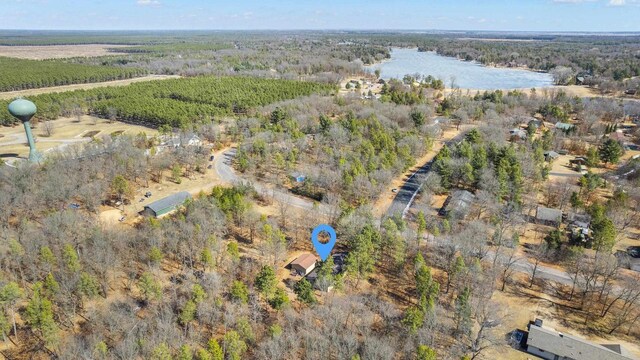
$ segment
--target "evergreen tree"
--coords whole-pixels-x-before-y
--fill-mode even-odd
[[[213,338],[212,338],[208,341],[207,346],[207,350],[211,356],[211,360],[223,360],[224,358],[224,353],[222,348],[219,344],[217,340]]]
[[[266,298],[270,298],[273,294],[276,289],[278,281],[276,277],[275,273],[272,267],[264,265],[258,274],[255,280],[255,285],[259,292],[263,294]]]
[[[14,336],[18,337],[17,336],[17,331],[15,315],[17,305],[24,295],[24,293],[17,283],[13,282],[9,282],[3,286],[0,290],[0,303],[2,307],[9,310],[11,314],[11,321],[14,332]]]
[[[232,285],[230,293],[231,293],[232,300],[233,299],[241,303],[247,303],[249,298],[249,293],[246,285],[241,281],[234,281]]]
[[[417,349],[417,355],[416,359],[419,360],[437,360],[437,354],[434,349],[431,348],[425,345],[419,345]]]
[[[169,346],[165,343],[161,343],[161,344],[154,348],[151,355],[151,360],[171,360],[173,359]]]
[[[624,153],[624,148],[620,144],[620,143],[614,140],[609,138],[601,145],[598,151],[600,158],[605,164],[605,165],[609,163],[613,164],[617,164]]]
[[[276,310],[280,310],[282,309],[289,304],[289,298],[286,292],[282,289],[281,288],[277,288],[274,293],[273,295],[268,301],[271,307]]]
[[[43,295],[43,285],[39,282],[35,284],[34,283],[33,294],[26,307],[24,321],[34,330],[39,332],[46,345],[51,347],[55,347],[59,340],[59,330],[54,319],[52,302]]]
[[[433,280],[430,269],[426,265],[422,265],[417,271],[415,275],[416,289],[421,308],[425,313],[433,309],[439,292],[439,284]]]
[[[407,309],[402,320],[403,325],[407,327],[411,333],[415,334],[423,325],[424,321],[424,317],[425,315],[421,307],[417,306],[412,306]]]
[[[232,330],[227,332],[224,336],[224,345],[226,356],[228,360],[242,360],[244,354],[247,350],[247,346],[245,342],[241,339],[239,334],[235,331]]]
[[[187,345],[182,345],[179,350],[177,360],[192,360],[193,358],[193,354],[191,348]]]
[[[471,318],[472,313],[471,309],[470,298],[471,292],[469,287],[465,287],[457,296],[455,302],[454,317],[456,325],[456,331],[460,333],[466,335],[470,335],[472,323]]]
[[[160,284],[156,281],[150,273],[143,273],[139,280],[138,285],[142,298],[145,303],[155,300],[160,299],[162,295],[162,288]]]
[[[316,301],[312,286],[307,280],[303,278],[294,285],[294,292],[296,293],[298,300],[306,304],[314,304]]]

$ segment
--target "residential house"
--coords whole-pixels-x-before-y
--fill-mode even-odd
[[[145,206],[142,213],[146,215],[151,216],[158,218],[166,215],[176,210],[186,202],[191,196],[188,192],[182,191],[171,195],[156,201]]]
[[[551,162],[556,159],[560,156],[560,154],[554,151],[545,151],[544,154],[545,161],[550,162]]]
[[[561,223],[563,214],[561,210],[543,207],[538,205],[536,213],[536,222],[541,224],[558,227]]]
[[[510,130],[510,138],[516,138],[522,140],[527,138],[527,134],[525,130],[519,128],[515,128]]]
[[[475,195],[467,190],[456,190],[449,196],[448,196],[439,212],[441,216],[446,216],[451,217],[457,219],[464,219],[469,212],[473,203],[475,199]]]
[[[309,253],[301,255],[293,261],[290,265],[292,270],[296,273],[301,276],[305,276],[312,272],[316,268],[317,257]]]
[[[619,344],[598,344],[591,342],[579,337],[559,332],[551,328],[543,326],[542,320],[537,319],[535,323],[529,324],[526,344],[528,352],[544,359],[551,360],[633,360],[634,358]]]

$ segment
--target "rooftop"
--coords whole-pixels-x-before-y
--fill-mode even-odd
[[[155,212],[159,212],[165,209],[181,205],[188,199],[192,197],[187,191],[183,191],[171,195],[156,201],[145,206],[145,208],[149,208]]]
[[[562,211],[557,209],[547,208],[542,206],[538,206],[536,213],[536,219],[545,221],[549,221],[560,222],[562,219]]]
[[[565,358],[579,360],[630,360],[634,359],[626,355],[626,351],[618,344],[613,344],[605,346],[593,343],[581,338],[571,335],[561,333],[549,328],[532,324],[529,329],[529,333],[527,341],[527,345],[532,346]],[[611,349],[619,349],[619,352]]]
[[[474,194],[466,190],[455,190],[445,201],[443,208],[444,211],[447,212],[454,210],[461,211],[466,211],[472,204],[475,198]]]
[[[294,265],[302,266],[300,267],[307,269],[316,263],[317,259],[313,254],[307,253],[301,255],[297,258],[291,263],[292,267]]]

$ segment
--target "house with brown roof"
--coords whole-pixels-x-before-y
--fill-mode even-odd
[[[317,257],[309,253],[301,255],[293,261],[290,265],[292,270],[296,272],[299,276],[305,276],[312,272],[315,268],[317,260]]]

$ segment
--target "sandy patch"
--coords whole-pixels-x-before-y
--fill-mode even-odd
[[[109,51],[109,49],[115,49],[129,47],[131,45],[115,45],[93,44],[86,44],[82,45],[58,45],[36,46],[0,46],[0,56],[28,59],[40,60],[45,59],[52,59],[78,57],[95,57],[109,55],[125,54],[126,53],[115,51]]]
[[[36,139],[36,148],[41,152],[74,144],[86,142],[91,140],[91,138],[83,137],[86,133],[97,132],[97,136],[110,135],[119,132],[123,134],[134,135],[143,132],[149,135],[153,135],[157,134],[157,130],[142,126],[124,123],[115,121],[110,123],[107,120],[84,115],[78,123],[75,118],[61,118],[51,122],[53,129],[52,136],[46,137],[44,132],[42,123],[33,125],[32,132]],[[7,159],[27,156],[29,152],[23,126],[18,125],[11,127],[0,127],[0,158]]]

